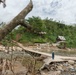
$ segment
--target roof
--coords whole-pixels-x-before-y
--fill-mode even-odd
[[[59,38],[60,40],[65,41],[66,40],[64,36],[58,36],[58,40]]]
[[[39,34],[46,34],[46,32],[41,32],[43,31],[39,32]]]

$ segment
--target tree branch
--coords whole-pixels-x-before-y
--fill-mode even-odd
[[[14,19],[9,22],[11,23],[6,24],[4,28],[2,29],[0,29],[0,41],[8,34],[17,26],[21,24],[24,20],[24,19],[29,12],[31,11],[33,7],[32,0],[30,0],[29,4],[17,15]],[[26,26],[28,26],[27,24]]]
[[[39,32],[42,32],[33,27],[28,23],[26,21],[22,21],[20,24],[20,25],[25,27],[31,32],[39,35]]]

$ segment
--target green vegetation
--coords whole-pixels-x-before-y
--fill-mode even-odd
[[[29,24],[38,32],[43,31],[41,32],[46,32],[46,34],[42,35],[41,35],[34,33],[30,30],[28,30],[28,29],[21,26],[20,26],[12,31],[13,38],[12,36],[12,38],[20,42],[25,43],[30,43],[41,42],[39,43],[48,42],[52,43],[56,42],[56,37],[59,35],[64,36],[66,38],[67,46],[68,47],[72,48],[70,47],[75,48],[76,46],[76,26],[67,25],[54,21],[51,19],[45,18],[47,19],[42,19],[39,17],[34,17],[34,16],[31,18],[26,19]],[[7,37],[9,38],[9,34]]]

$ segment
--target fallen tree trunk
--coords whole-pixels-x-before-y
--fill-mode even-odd
[[[4,28],[0,29],[0,41],[8,34],[17,26],[20,25],[24,26],[28,28],[31,28],[31,26],[27,24],[22,25],[22,23],[23,23],[26,16],[32,9],[33,7],[32,0],[30,0],[29,4],[17,15],[14,19],[9,22],[11,23],[6,24]]]

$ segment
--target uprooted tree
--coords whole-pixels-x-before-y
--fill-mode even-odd
[[[3,38],[4,40],[4,37],[12,31],[16,26],[21,25],[31,30],[33,30],[30,24],[28,24],[25,20],[26,15],[32,10],[33,6],[32,0],[30,0],[29,4],[17,15],[14,19],[9,22],[11,23],[6,24],[4,28],[0,29],[0,42]]]

